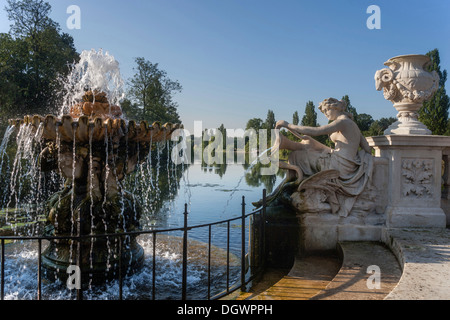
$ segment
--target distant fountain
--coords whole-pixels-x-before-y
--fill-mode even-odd
[[[66,279],[68,275],[66,271],[70,265],[77,265],[81,268],[83,282],[95,283],[118,277],[120,259],[122,274],[130,274],[142,267],[144,254],[142,247],[138,244],[134,235],[120,236],[114,234],[139,230],[142,207],[133,194],[125,190],[123,182],[125,176],[133,172],[138,164],[145,161],[149,155],[153,144],[170,140],[171,134],[181,125],[167,123],[162,125],[157,122],[150,125],[144,121],[138,123],[124,119],[119,104],[122,97],[122,82],[117,63],[112,56],[91,50],[83,52],[66,81],[64,102],[58,116],[52,115],[42,116],[36,115],[10,121],[10,125],[18,130],[18,149],[38,145],[41,150],[37,162],[31,158],[30,162],[39,167],[39,173],[54,172],[63,177],[64,183],[59,190],[46,200],[43,210],[47,220],[44,234],[50,236],[85,236],[81,242],[76,239],[52,239],[42,254],[42,264],[48,279]],[[10,195],[11,200],[19,201],[20,197]],[[20,154],[26,155],[28,151],[22,150]],[[17,167],[21,160],[17,159]]]

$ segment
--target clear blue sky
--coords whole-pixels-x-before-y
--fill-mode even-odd
[[[425,53],[437,47],[440,51],[442,68],[450,70],[450,1],[439,0],[421,1],[407,1],[355,0],[351,1],[249,0],[133,0],[126,1],[85,0],[48,0],[52,7],[51,17],[60,24],[63,31],[72,35],[78,51],[101,48],[114,56],[119,62],[125,80],[133,75],[134,57],[143,57],[167,71],[169,77],[180,82],[184,90],[174,98],[179,104],[179,113],[187,129],[192,130],[194,120],[202,120],[206,128],[218,127],[222,123],[228,128],[244,128],[247,120],[254,117],[265,119],[268,109],[272,109],[277,119],[292,120],[292,114],[297,110],[302,117],[307,101],[312,100],[316,106],[324,99],[330,97],[340,98],[347,93],[359,113],[368,113],[375,119],[397,115],[391,103],[383,98],[383,94],[375,90],[373,77],[376,70],[383,68],[386,60],[400,54]],[[367,7],[373,3],[381,8],[381,30],[370,30],[366,27]],[[81,8],[81,30],[68,30],[66,8],[73,3]],[[6,1],[0,0],[0,32],[9,32],[9,26],[4,9]],[[318,110],[319,122],[325,123],[325,119]],[[447,93],[450,87],[447,80]]]

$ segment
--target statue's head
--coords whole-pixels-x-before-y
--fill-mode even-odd
[[[338,111],[340,113],[347,114],[345,115],[349,116],[352,120],[353,118],[352,114],[348,113],[347,110],[347,102],[344,100],[338,100],[334,98],[327,98],[320,103],[318,108],[323,114],[325,110],[325,109],[330,110],[330,109]]]
[[[343,100],[338,100],[334,98],[330,98],[323,100],[319,105],[319,109],[322,113],[324,110],[324,108],[330,109],[334,109],[340,111],[346,111],[347,106],[347,102]]]

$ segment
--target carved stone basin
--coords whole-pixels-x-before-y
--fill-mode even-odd
[[[44,117],[39,115],[26,116],[22,119],[13,119],[8,121],[10,125],[20,126],[24,124],[30,124],[37,129],[42,125],[42,138],[46,140],[51,140],[55,141],[59,138],[63,142],[73,142],[75,137],[76,143],[83,143],[105,141],[105,135],[112,137],[117,140],[124,138],[129,141],[140,142],[157,142],[169,139],[173,131],[182,127],[182,125],[169,123],[163,124],[156,122],[150,125],[145,120],[138,123],[132,120],[127,123],[124,119],[114,119],[108,118],[104,120],[100,117],[93,118],[83,115],[78,118],[73,118],[69,115],[63,115],[60,119],[53,115],[48,115]]]

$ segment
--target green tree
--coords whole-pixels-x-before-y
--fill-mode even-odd
[[[347,105],[347,112],[351,114],[356,124],[357,122],[358,114],[355,107],[353,107],[350,101],[350,99],[348,95],[344,95],[341,100],[345,101]]]
[[[173,100],[173,95],[177,92],[181,92],[182,87],[179,83],[168,78],[167,73],[159,68],[157,63],[154,64],[139,56],[135,61],[137,65],[134,69],[136,72],[129,82],[129,94],[134,104],[141,110],[135,110],[131,113],[137,115],[141,114],[142,118],[150,122],[158,121],[163,122],[179,123],[180,121],[177,110],[178,106]]]
[[[312,101],[308,101],[305,107],[305,113],[301,121],[301,125],[304,126],[316,127],[320,125],[317,122],[317,113],[315,110],[316,107]],[[312,137],[315,139],[320,142],[324,144],[329,145],[330,143],[329,139],[327,135],[321,135],[323,136],[318,136]],[[291,140],[300,140],[296,137],[292,135],[294,134],[291,133],[290,132],[288,136],[289,136]]]
[[[263,129],[266,129],[267,135],[267,145],[268,147],[271,146],[271,133],[272,129],[275,129],[276,122],[275,117],[274,111],[269,109],[267,113],[266,119],[264,123],[263,124]],[[258,141],[258,143],[263,143],[260,141]]]
[[[59,108],[58,98],[62,90],[62,83],[58,80],[69,72],[69,65],[78,59],[78,55],[75,49],[73,39],[70,35],[61,32],[59,25],[49,17],[51,6],[42,0],[26,0],[20,1],[8,0],[6,8],[8,19],[12,22],[10,32],[0,35],[0,87],[0,100],[3,116],[21,116],[25,114],[52,112]]]
[[[373,121],[370,126],[368,130],[363,132],[364,137],[365,136],[376,136],[383,135],[385,130],[393,123],[398,120],[397,119],[393,117],[388,117],[390,118],[382,118],[378,120]]]
[[[299,115],[297,111],[295,111],[293,115],[293,122],[291,122],[295,125],[298,125],[299,123]]]
[[[259,130],[264,128],[264,123],[262,119],[260,118],[253,118],[248,120],[246,126],[245,130],[249,130],[252,129],[255,131],[257,144],[258,148],[259,146]],[[250,147],[249,145],[250,137],[246,136],[245,139],[245,152],[249,152]],[[246,158],[246,161],[248,161],[248,158]]]
[[[223,150],[226,150],[227,142],[227,131],[223,123],[216,129],[221,133],[222,137],[222,144]]]
[[[423,105],[419,111],[419,121],[426,125],[433,135],[443,135],[447,133],[449,110],[450,103],[449,102],[449,97],[446,93],[445,87],[445,83],[447,79],[447,70],[441,71],[440,64],[440,58],[438,49],[434,49],[426,54],[432,59],[427,71],[436,71],[440,77],[438,90],[436,92],[429,100],[424,102]]]
[[[253,129],[257,132],[261,129],[262,129],[263,125],[263,120],[260,118],[252,118],[247,121],[246,128],[245,128],[246,130]]]
[[[273,111],[269,109],[267,113],[266,119],[263,125],[263,128],[268,130],[274,129],[276,124],[275,115]]]
[[[308,101],[305,107],[305,113],[301,121],[301,125],[304,126],[316,127],[317,125],[317,113],[315,110],[315,106],[313,102],[312,101]]]
[[[364,132],[368,130],[374,121],[374,120],[371,115],[364,113],[362,113],[357,115],[357,119],[356,123],[358,126],[361,132]]]
[[[138,105],[136,102],[132,102],[129,98],[124,98],[120,103],[120,105],[122,109],[123,114],[130,120],[138,120],[142,119],[143,115],[142,114],[142,110]]]

